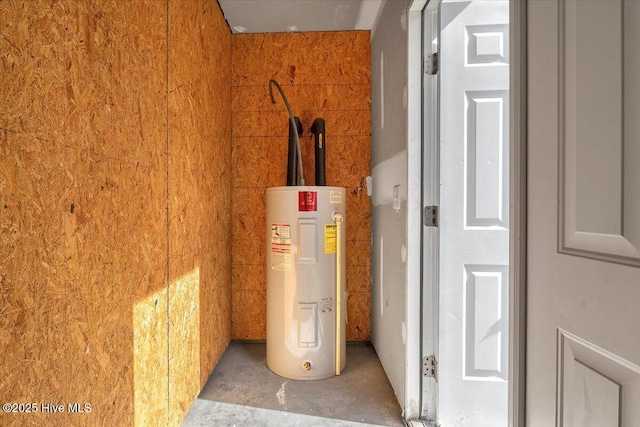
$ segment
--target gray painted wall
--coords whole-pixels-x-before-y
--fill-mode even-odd
[[[410,0],[387,0],[373,33],[371,49],[372,63],[372,164],[373,187],[372,202],[372,306],[371,315],[373,344],[401,405],[405,402],[405,376],[406,328],[405,324],[406,300],[406,266],[403,255],[407,233],[407,113],[406,109],[407,63],[407,24],[406,11]],[[400,200],[399,208],[394,208],[394,186],[399,186],[397,196]]]

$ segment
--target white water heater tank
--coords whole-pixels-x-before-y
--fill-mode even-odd
[[[339,321],[340,371],[346,366],[346,340],[345,327],[346,305],[345,241],[343,225],[340,239],[336,237],[335,213],[345,216],[346,188],[319,186],[285,186],[266,189],[267,305],[267,366],[275,373],[283,377],[300,380],[312,380],[326,378],[336,374],[336,304],[336,253],[340,254],[341,302]]]

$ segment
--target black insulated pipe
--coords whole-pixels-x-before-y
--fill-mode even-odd
[[[326,186],[325,154],[326,141],[325,134],[325,122],[323,118],[316,118],[311,127],[311,131],[315,137],[315,175],[316,173],[315,185],[320,186]]]
[[[297,152],[296,137],[294,129],[291,121],[289,121],[289,130],[288,149],[287,172],[287,186],[296,186],[297,184],[298,166],[296,152]],[[301,122],[299,117],[295,116],[294,119],[297,128],[298,136],[302,134],[303,130]]]

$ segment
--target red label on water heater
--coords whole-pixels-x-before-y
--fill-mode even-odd
[[[301,212],[317,211],[317,192],[313,191],[299,191],[299,205],[298,210]]]

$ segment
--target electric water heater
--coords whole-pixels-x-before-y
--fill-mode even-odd
[[[266,189],[267,337],[267,365],[275,373],[283,377],[300,380],[312,380],[326,378],[340,373],[346,364],[346,338],[345,329],[346,307],[345,242],[344,228],[346,188],[321,186],[284,186]]]

